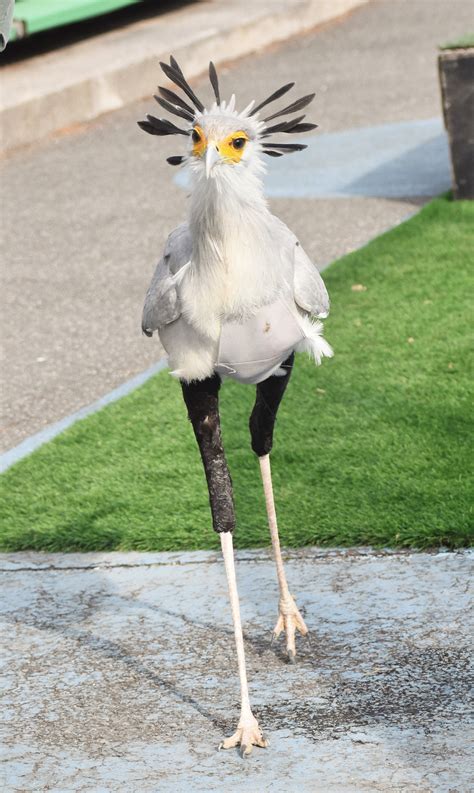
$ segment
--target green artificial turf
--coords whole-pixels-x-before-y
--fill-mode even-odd
[[[471,344],[468,266],[474,249],[474,203],[442,199],[433,202],[414,218],[333,265],[324,275],[332,300],[332,313],[324,326],[336,353],[318,369],[308,359],[300,355],[279,414],[273,458],[274,482],[282,543],[291,547],[309,544],[461,547],[472,542],[469,482],[470,451],[469,352]],[[177,382],[164,372],[124,399],[82,421],[1,476],[0,541],[2,550],[32,549],[54,551],[127,549],[160,550],[215,548],[219,541],[211,529],[206,486],[199,456]],[[238,524],[235,536],[237,546],[250,547],[269,543],[257,460],[251,452],[247,424],[255,389],[226,381],[221,392],[223,435],[234,483]]]

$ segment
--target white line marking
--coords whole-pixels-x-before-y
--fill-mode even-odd
[[[17,446],[4,453],[0,458],[0,472],[4,471],[18,461],[30,454],[35,450],[58,435],[78,421],[120,399],[136,389],[156,374],[166,368],[168,359],[163,359],[143,372],[127,381],[93,403],[83,408],[53,424],[49,425],[39,432],[27,438]]]

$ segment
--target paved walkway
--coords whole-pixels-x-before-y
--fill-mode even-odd
[[[154,83],[142,88],[151,98],[103,117],[95,122],[12,156],[3,164],[2,183],[9,198],[2,210],[3,250],[10,254],[2,269],[3,310],[0,319],[0,335],[3,346],[0,447],[6,451],[34,433],[89,404],[154,364],[161,354],[158,345],[140,335],[140,320],[143,297],[156,260],[169,231],[181,221],[185,211],[184,196],[164,158],[175,152],[176,140],[158,140],[140,133],[135,122],[153,107]],[[436,45],[469,26],[472,14],[470,0],[396,0],[381,0],[364,6],[345,18],[273,48],[238,61],[220,70],[223,96],[237,90],[239,104],[268,94],[269,88],[295,78],[302,93],[314,88],[318,94],[311,116],[320,126],[321,147],[329,133],[344,134],[349,130],[440,118],[440,105],[436,61]],[[297,168],[297,156],[269,163],[273,179],[284,173],[287,191],[271,199],[271,207],[299,236],[308,252],[321,267],[409,216],[430,197],[411,159],[408,196],[393,195],[393,161],[384,163],[378,181],[386,184],[386,197],[366,184],[362,192],[335,199],[334,193],[294,195],[298,175],[279,168]],[[431,164],[438,177],[445,172],[445,166],[436,155]],[[209,97],[209,86],[198,81],[195,87]],[[321,178],[321,170],[312,174],[314,186]],[[443,182],[435,181],[430,189],[437,192]],[[318,135],[312,146],[317,157]],[[417,163],[424,150],[418,146]]]
[[[307,31],[347,13],[369,0],[259,0],[256,4],[243,0],[202,0],[198,3],[191,0],[167,0],[159,3],[142,3],[137,7],[128,6],[117,13],[84,21],[80,24],[50,31],[42,35],[10,45],[2,56],[2,88],[0,98],[1,148],[8,150],[34,142],[55,131],[91,120],[103,113],[113,111],[146,95],[144,85],[155,85],[158,61],[168,60],[170,49],[185,70],[188,80],[206,72],[210,52],[216,64],[247,56],[253,52]]]
[[[217,753],[218,742],[233,730],[238,716],[238,689],[234,644],[224,570],[218,554],[204,552],[184,554],[3,555],[0,560],[3,681],[4,756],[2,788],[10,793],[28,791],[111,793],[206,791],[261,793],[363,793],[370,791],[411,793],[466,793],[473,789],[468,734],[472,624],[468,587],[473,578],[473,557],[467,553],[374,554],[364,550],[342,552],[310,549],[289,554],[287,565],[290,584],[311,630],[312,646],[300,639],[298,663],[293,667],[287,664],[280,644],[270,649],[269,638],[276,617],[277,587],[273,563],[265,551],[238,553],[238,572],[252,702],[271,745],[243,762],[235,751]]]

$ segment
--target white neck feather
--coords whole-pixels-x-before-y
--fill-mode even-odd
[[[278,264],[279,254],[273,232],[273,218],[267,206],[260,177],[262,167],[258,162],[255,168],[221,165],[208,180],[202,172],[193,173],[194,183],[190,199],[189,222],[193,244],[193,252],[186,292],[189,317],[201,330],[214,336],[219,333],[222,319],[240,318],[252,313],[263,304],[271,301],[277,292],[279,271]]]
[[[195,246],[197,266],[207,267],[210,263],[205,260],[201,261],[199,255],[201,246],[207,244],[209,237],[223,245],[234,228],[239,227],[239,234],[244,235],[246,230],[245,222],[252,223],[269,214],[259,173],[240,166],[231,166],[226,164],[215,169],[210,179],[206,179],[202,171],[193,174],[194,180],[190,203],[189,220]]]

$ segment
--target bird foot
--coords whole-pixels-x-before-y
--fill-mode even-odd
[[[272,642],[279,637],[280,633],[284,630],[286,635],[286,646],[288,657],[290,663],[295,663],[296,650],[295,641],[295,634],[297,629],[303,636],[308,636],[308,629],[296,605],[294,598],[289,593],[285,596],[280,598],[279,605],[279,617],[272,636]]]
[[[257,721],[251,712],[246,716],[240,718],[236,732],[230,737],[226,739],[220,744],[219,748],[228,749],[240,745],[240,755],[244,758],[251,754],[253,745],[265,748],[268,746],[268,742],[262,735]]]

